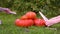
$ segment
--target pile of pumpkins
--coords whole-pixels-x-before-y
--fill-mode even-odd
[[[24,15],[20,17],[20,18],[15,20],[15,25],[21,27],[28,27],[33,25],[38,26],[45,26],[45,21],[43,19],[37,18],[36,13],[31,11],[28,12]]]

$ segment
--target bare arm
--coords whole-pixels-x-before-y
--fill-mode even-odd
[[[45,21],[47,23],[44,23],[48,26],[51,26],[52,25],[60,22],[60,15],[52,18],[48,20],[41,12],[39,12],[42,17]]]
[[[44,20],[47,21],[48,21],[48,18],[45,16],[40,12],[39,13]]]
[[[9,8],[4,8],[0,7],[0,11],[3,11],[7,13],[8,14],[16,14],[16,12],[12,12]]]

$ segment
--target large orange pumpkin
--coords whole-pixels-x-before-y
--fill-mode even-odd
[[[41,19],[35,19],[34,22],[36,26],[45,26],[45,21]]]
[[[15,23],[17,26],[22,27],[26,27],[31,26],[35,23],[32,22],[34,21],[30,19],[28,20],[21,20],[17,19]]]
[[[35,19],[36,17],[36,16],[35,12],[30,11],[26,13],[27,18],[30,19]]]

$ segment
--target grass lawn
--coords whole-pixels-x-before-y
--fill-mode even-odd
[[[0,18],[3,22],[1,26],[0,24],[0,34],[60,34],[60,24],[56,24],[50,27],[51,28],[57,28],[57,30],[56,30],[50,29],[52,30],[45,28],[47,27],[39,27],[33,26],[26,28],[21,27],[17,27],[14,22],[16,18],[18,18],[22,15],[13,15],[9,14],[11,15],[4,14],[0,14]]]

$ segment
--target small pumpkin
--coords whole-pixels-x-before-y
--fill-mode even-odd
[[[19,26],[19,23],[20,19],[16,19],[15,22],[16,25]]]
[[[20,19],[24,20],[27,19],[28,19],[26,15],[23,15]]]
[[[35,19],[34,22],[35,25],[38,26],[45,26],[45,21],[42,19]]]
[[[15,23],[17,26],[22,27],[26,27],[31,26],[35,23],[32,22],[34,21],[30,19],[26,20],[19,20],[17,19]]]
[[[36,13],[31,11],[30,11],[26,13],[27,18],[30,19],[35,19],[36,17]]]

